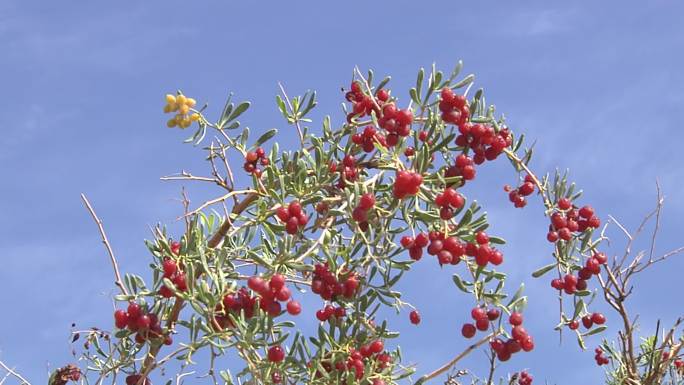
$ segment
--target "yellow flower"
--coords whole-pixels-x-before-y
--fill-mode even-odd
[[[187,98],[186,103],[187,106],[191,108],[195,106],[196,104],[196,100],[192,98]]]
[[[184,115],[188,113],[189,112],[189,108],[187,104],[184,104],[179,107],[179,113]]]
[[[184,95],[179,95],[176,97],[176,101],[178,105],[184,105],[186,103],[187,99]]]
[[[176,126],[177,125],[176,120],[175,118],[171,118],[173,119],[169,119],[166,124],[167,124],[167,127],[172,128]]]
[[[165,96],[167,104],[172,104],[176,103],[176,98],[175,96],[171,94],[168,94]]]
[[[194,114],[190,115],[190,120],[193,121],[198,121],[200,119],[200,115],[197,113],[192,113]]]
[[[171,104],[166,104],[163,109],[164,113],[169,113],[173,111],[173,105]]]

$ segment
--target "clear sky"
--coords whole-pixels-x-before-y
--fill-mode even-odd
[[[88,195],[105,224],[124,271],[144,272],[149,261],[142,239],[150,237],[149,227],[158,222],[173,223],[182,209],[177,201],[181,185],[160,182],[157,178],[183,169],[205,171],[201,152],[180,142],[187,134],[164,128],[163,94],[179,88],[218,109],[229,90],[254,106],[241,120],[254,130],[287,129],[273,103],[279,80],[294,94],[317,88],[320,96],[319,113],[339,113],[340,87],[347,85],[354,65],[392,75],[395,92],[406,102],[418,68],[435,63],[448,71],[459,58],[514,128],[538,143],[534,168],[543,172],[566,166],[586,193],[582,200],[596,206],[604,221],[610,213],[632,227],[655,202],[655,179],[659,180],[668,199],[658,249],[663,251],[683,244],[680,224],[684,209],[684,178],[681,119],[684,102],[684,43],[683,4],[678,1],[469,2],[453,1],[334,2],[120,1],[116,2],[3,0],[0,4],[0,164],[4,174],[0,183],[0,358],[37,383],[44,383],[47,369],[70,362],[69,325],[111,327],[112,273],[95,227],[79,199],[81,191]],[[486,204],[494,232],[507,238],[505,269],[510,273],[512,286],[525,279],[530,297],[526,326],[536,337],[537,349],[504,365],[505,370],[529,368],[540,384],[598,383],[602,375],[589,352],[581,354],[573,340],[560,345],[552,328],[557,318],[555,297],[546,280],[532,281],[528,272],[547,263],[551,247],[544,239],[546,225],[538,202],[521,211],[512,209],[500,187],[514,182],[508,164],[487,165],[469,196]],[[409,299],[419,305],[424,320],[421,328],[408,327],[405,314],[393,323],[404,332],[403,344],[406,360],[420,363],[420,374],[435,368],[466,346],[458,333],[471,305],[454,287],[449,275],[423,264],[403,284]],[[652,329],[658,316],[666,322],[683,313],[681,298],[682,257],[645,273],[632,303],[644,328]],[[478,370],[483,357],[478,352],[463,365]],[[209,195],[207,190],[189,189],[194,203]],[[620,252],[621,238],[615,234],[612,252]],[[294,135],[284,135],[280,142],[289,144]],[[609,325],[617,320],[608,311]]]

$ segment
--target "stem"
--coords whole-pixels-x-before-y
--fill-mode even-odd
[[[81,197],[86,207],[93,218],[97,225],[102,238],[102,241],[105,246],[110,257],[114,272],[115,276],[115,284],[120,288],[121,292],[125,295],[129,295],[122,281],[118,266],[118,263],[116,259],[104,229],[103,224],[95,212],[90,203],[84,194],[82,192]]]
[[[416,385],[421,385],[426,382],[442,374],[448,370],[471,352],[487,342],[498,333],[494,332],[484,337],[472,345],[471,345],[453,359],[434,371],[421,377],[416,383]]]
[[[297,129],[301,145],[304,147],[304,139],[303,132],[299,123],[299,119],[297,117],[293,107],[290,101],[282,84],[282,83],[278,82],[279,87],[289,108],[292,113],[293,120]]]

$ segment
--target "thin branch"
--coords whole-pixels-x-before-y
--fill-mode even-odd
[[[122,281],[117,261],[106,234],[102,222],[99,218],[85,195],[82,192],[81,198],[89,212],[93,218],[97,225],[102,238],[102,241],[105,246],[110,257],[115,276],[115,283],[120,289],[124,295],[129,295]]]
[[[222,202],[231,197],[236,195],[245,194],[254,194],[258,193],[254,190],[236,190],[228,193],[220,197],[207,201],[194,210],[191,211],[184,214],[183,217],[186,217],[194,215],[198,213],[207,207],[217,203]],[[177,218],[180,219],[182,218]]]
[[[426,382],[442,374],[447,371],[462,359],[474,350],[486,343],[493,337],[498,333],[491,333],[470,346],[460,353],[453,359],[441,367],[432,372],[421,377],[416,383],[416,385],[421,385]]]
[[[0,366],[9,374],[15,377],[21,381],[23,382],[21,384],[31,385],[31,383],[14,370],[8,367],[5,363],[0,360]],[[3,381],[4,383],[4,378]]]

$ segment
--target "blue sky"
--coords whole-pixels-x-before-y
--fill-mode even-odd
[[[567,167],[604,220],[609,213],[633,227],[655,201],[655,179],[660,181],[668,200],[658,247],[662,252],[683,244],[678,225],[684,212],[684,179],[681,120],[684,95],[682,3],[677,1],[473,2],[324,2],[308,1],[255,4],[221,1],[63,2],[5,0],[0,5],[0,93],[0,160],[3,170],[0,206],[1,305],[0,358],[37,383],[45,381],[47,369],[69,362],[69,326],[73,322],[82,327],[111,325],[112,279],[108,261],[92,222],[78,198],[85,191],[103,220],[124,271],[143,272],[149,260],[142,239],[150,237],[149,227],[158,222],[173,223],[180,212],[179,185],[159,182],[158,177],[181,170],[204,171],[200,152],[180,143],[186,134],[164,128],[163,94],[179,88],[218,109],[229,91],[254,104],[242,120],[254,130],[287,129],[274,106],[278,80],[293,94],[316,88],[320,97],[319,113],[339,112],[340,87],[347,85],[354,65],[392,75],[395,91],[409,89],[418,68],[435,63],[448,71],[459,58],[514,128],[538,142],[534,168],[543,172]],[[486,167],[471,195],[487,206],[494,231],[508,239],[506,268],[514,285],[525,279],[530,297],[528,329],[536,336],[538,349],[516,358],[503,369],[529,368],[536,378],[554,384],[597,383],[602,371],[571,340],[560,346],[552,329],[556,317],[555,296],[546,281],[529,280],[529,271],[546,263],[550,249],[543,238],[545,223],[538,204],[524,211],[512,209],[500,187],[513,182],[509,167],[501,163]],[[423,313],[423,328],[410,328],[395,322],[405,334],[402,344],[408,361],[419,362],[421,373],[435,368],[465,346],[458,332],[471,303],[456,292],[448,275],[423,265],[402,284]],[[666,322],[681,314],[678,297],[683,260],[678,258],[643,275],[632,305],[645,328],[652,328],[658,316]],[[194,187],[189,193],[197,203],[211,191]],[[478,371],[482,357],[477,354],[464,364]],[[620,235],[615,233],[614,252],[620,251]]]

